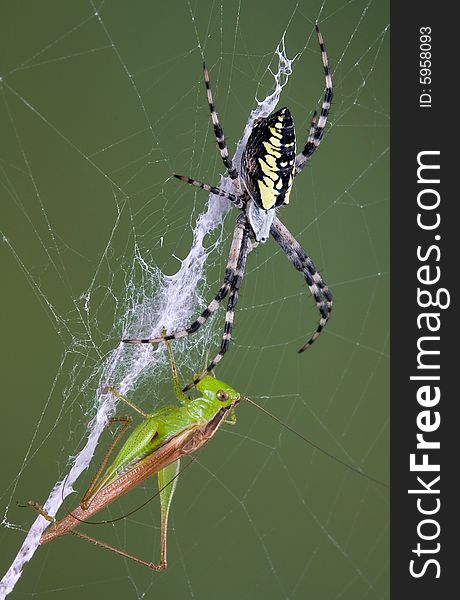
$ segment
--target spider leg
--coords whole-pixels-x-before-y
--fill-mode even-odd
[[[174,333],[153,338],[139,339],[127,339],[121,340],[125,343],[138,344],[151,343],[159,343],[188,336],[196,332],[218,308],[221,302],[228,294],[232,287],[233,282],[237,274],[238,264],[241,251],[241,246],[245,233],[245,220],[238,216],[230,250],[223,283],[214,298],[200,316],[187,327]]]
[[[321,316],[316,330],[311,337],[298,352],[302,352],[309,348],[319,336],[327,323],[331,314],[333,301],[332,294],[311,260],[290,232],[276,216],[270,231],[272,236],[279,245],[295,268],[303,274],[311,294],[315,301]]]
[[[304,152],[313,145],[315,133],[317,125],[317,110],[315,109],[312,116],[308,132],[306,144],[302,152],[296,156],[295,165],[295,169],[294,174],[297,175],[301,170],[305,164],[306,160],[303,153]],[[301,166],[299,166],[299,162],[303,162]]]
[[[207,95],[207,99],[211,114],[211,118],[217,143],[218,145],[221,157],[224,164],[227,169],[229,177],[231,178],[237,188],[238,188],[238,172],[233,166],[231,158],[229,156],[227,145],[225,139],[224,133],[217,114],[214,103],[210,84],[209,73],[206,64],[203,62],[204,75],[204,79]]]
[[[316,268],[316,266],[300,244],[279,219],[275,216],[276,226],[285,238],[289,239],[289,243],[297,254],[300,260],[310,275],[313,281],[320,289],[321,293],[327,301],[327,306],[330,313],[332,309],[333,297],[327,285]]]
[[[326,87],[319,119],[316,124],[316,112],[314,113],[306,144],[302,152],[296,156],[295,165],[295,176],[304,168],[306,163],[319,146],[322,140],[333,96],[333,89],[332,78],[329,66],[328,59],[322,35],[317,24],[316,24],[316,30],[321,53],[325,76]]]
[[[211,193],[225,198],[231,201],[236,208],[241,209],[245,206],[244,205],[242,198],[234,194],[225,191],[219,188],[201,182],[195,179],[190,178],[185,176],[174,174],[174,177],[182,181]]]
[[[182,391],[186,392],[192,388],[218,365],[227,351],[230,345],[232,334],[235,308],[238,300],[239,290],[244,274],[247,258],[252,248],[246,228],[245,227],[243,235],[238,263],[234,278],[232,283],[231,292],[227,305],[227,309],[223,335],[221,345],[219,351],[210,364],[185,387]]]

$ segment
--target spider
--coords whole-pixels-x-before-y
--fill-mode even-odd
[[[222,160],[233,184],[234,194],[191,178],[174,174],[176,178],[206,191],[226,198],[240,211],[237,218],[223,282],[219,290],[207,307],[188,327],[170,334],[150,339],[125,339],[125,343],[158,343],[187,336],[196,332],[218,308],[220,304],[229,294],[223,336],[219,352],[205,370],[198,374],[183,390],[191,389],[222,360],[230,345],[236,304],[249,253],[260,243],[265,243],[270,235],[274,238],[295,268],[302,273],[320,313],[320,320],[314,333],[298,352],[304,352],[319,337],[330,316],[332,308],[332,295],[312,261],[298,242],[277,216],[277,208],[288,204],[294,178],[299,174],[321,143],[333,95],[331,75],[323,39],[317,24],[316,29],[324,69],[326,86],[321,111],[318,119],[316,109],[313,114],[306,142],[302,151],[296,155],[296,143],[294,125],[289,109],[285,107],[255,121],[242,156],[240,173],[234,166],[228,152],[223,130],[218,118],[212,95],[208,70],[204,63],[204,80],[215,136]]]

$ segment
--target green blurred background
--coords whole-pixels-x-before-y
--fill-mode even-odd
[[[69,457],[81,448],[94,397],[93,372],[118,342],[134,251],[166,273],[173,274],[190,247],[192,223],[205,205],[207,196],[169,179],[173,170],[215,184],[222,169],[213,137],[201,79],[201,47],[209,64],[217,105],[231,150],[241,133],[250,109],[271,90],[273,81],[266,69],[284,30],[288,56],[300,53],[280,104],[290,106],[300,139],[322,95],[324,79],[313,26],[318,15],[334,75],[335,95],[328,132],[320,149],[297,182],[282,219],[308,251],[329,284],[336,300],[333,317],[322,337],[305,355],[296,352],[316,325],[318,315],[302,279],[271,242],[250,255],[235,326],[235,342],[217,374],[322,447],[383,481],[388,481],[388,324],[389,44],[387,3],[374,1],[246,2],[107,2],[98,7],[90,2],[9,2],[0,4],[0,187],[2,247],[2,408],[0,570],[3,576],[35,516],[14,503],[32,498],[43,502],[55,482],[65,474]],[[324,457],[250,405],[239,406],[237,426],[224,428],[180,479],[172,509],[168,572],[157,574],[72,538],[63,538],[38,551],[16,587],[16,597],[89,598],[194,598],[347,599],[388,598],[388,498],[385,490]],[[157,560],[159,547],[158,506],[156,502],[114,526],[91,527],[90,533],[150,560]],[[226,218],[222,244],[210,257],[205,290],[208,296],[220,285],[234,220],[234,212]],[[170,394],[166,373],[156,381],[147,381],[132,397],[148,411]],[[111,513],[113,517],[137,505],[152,492],[150,482]],[[197,370],[204,360],[190,344],[184,350]],[[224,316],[221,311],[212,325],[217,345]],[[88,476],[76,485],[82,493]]]

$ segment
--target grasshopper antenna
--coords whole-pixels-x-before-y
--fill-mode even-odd
[[[245,396],[240,396],[245,400],[273,419],[275,421],[289,431],[320,452],[324,455],[338,463],[353,472],[384,488],[389,488],[388,484],[380,480],[369,475],[360,469],[349,464],[316,444],[288,425],[266,409],[251,399]]]

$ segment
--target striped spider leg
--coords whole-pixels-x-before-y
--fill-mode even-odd
[[[326,86],[320,116],[317,121],[317,111],[313,113],[311,124],[306,143],[301,153],[297,155],[295,163],[295,175],[297,175],[304,167],[307,162],[318,148],[322,140],[330,109],[333,97],[333,91],[332,78],[330,70],[326,51],[323,38],[318,26],[319,25],[315,25],[318,38],[325,77]]]
[[[272,236],[277,242],[295,268],[303,274],[306,282],[319,310],[321,317],[316,330],[308,341],[299,350],[299,354],[308,349],[320,335],[330,317],[333,301],[332,294],[311,260],[301,246],[290,232],[276,216],[270,231]]]
[[[239,257],[232,281],[230,296],[227,305],[224,331],[219,351],[209,365],[199,374],[194,377],[193,381],[184,388],[185,391],[189,390],[215,368],[222,359],[229,348],[232,334],[235,308],[238,300],[239,290],[244,274],[247,258],[253,247],[247,229],[243,224],[243,233],[240,245]]]
[[[222,161],[233,184],[233,193],[183,175],[173,175],[178,179],[213,194],[227,198],[240,213],[237,219],[223,282],[218,292],[202,313],[188,327],[162,337],[122,340],[128,343],[157,343],[184,337],[196,332],[219,307],[222,301],[229,295],[223,336],[219,352],[204,371],[197,375],[184,389],[185,392],[195,385],[221,361],[230,344],[232,333],[235,309],[248,255],[260,243],[265,243],[271,234],[295,268],[303,275],[320,314],[320,319],[316,330],[299,352],[306,350],[320,335],[330,316],[333,302],[332,294],[310,258],[277,216],[278,208],[288,204],[294,179],[302,170],[322,141],[333,96],[332,79],[323,39],[318,26],[316,27],[325,77],[325,90],[320,114],[314,111],[304,149],[296,155],[296,141],[294,125],[289,109],[285,107],[255,121],[242,155],[241,166],[237,169],[230,158],[223,130],[216,111],[211,89],[208,69],[204,64],[204,80],[214,133]]]

